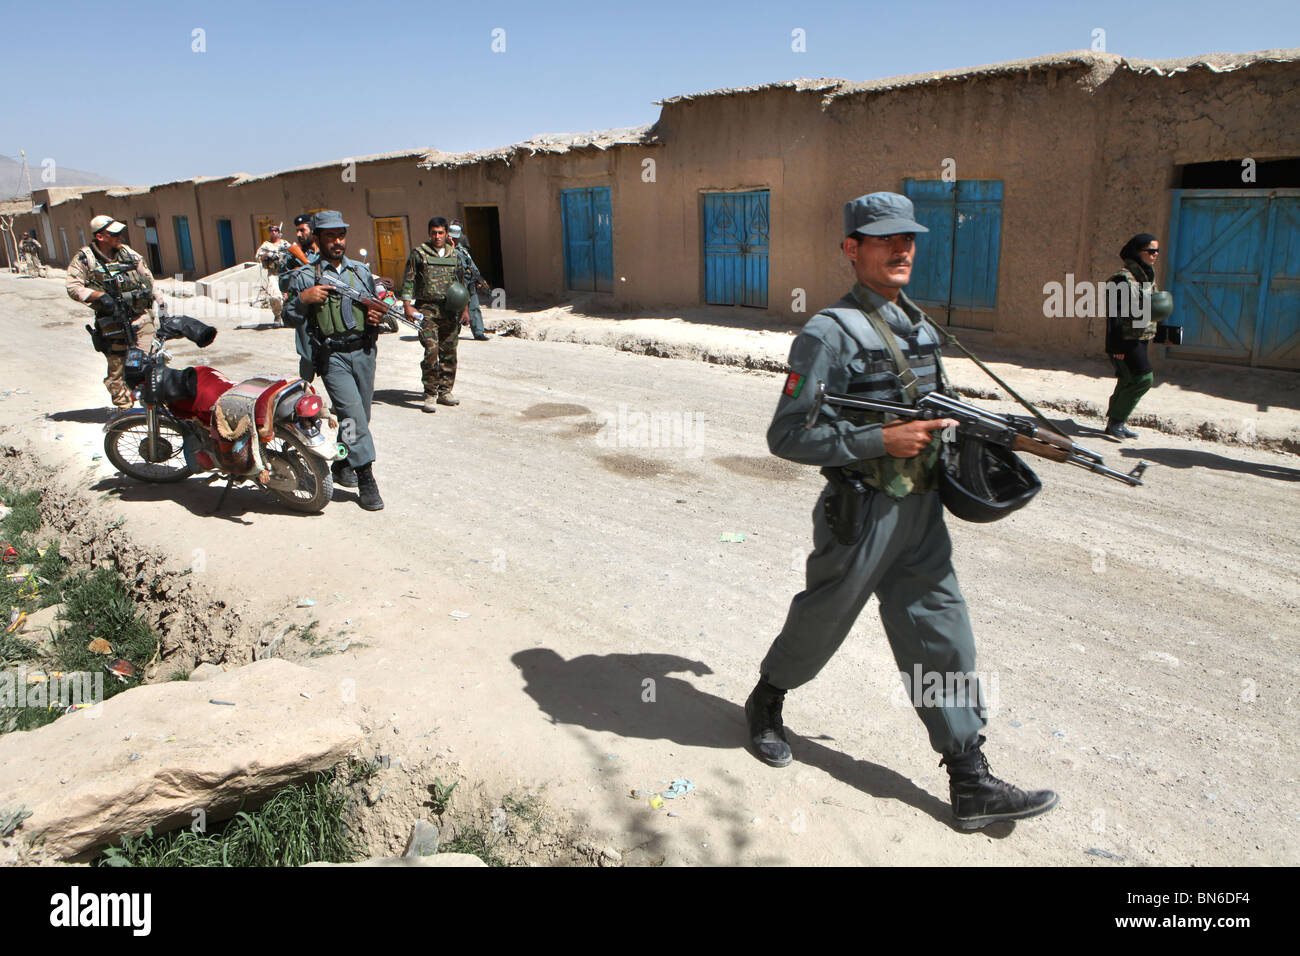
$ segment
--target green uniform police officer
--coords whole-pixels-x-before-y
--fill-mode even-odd
[[[911,402],[941,387],[943,378],[937,333],[902,289],[910,279],[917,233],[929,231],[915,221],[911,200],[893,193],[873,193],[846,203],[843,251],[859,280],[844,298],[811,318],[791,346],[789,375],[767,435],[770,451],[788,460],[821,467],[829,481],[814,511],[814,549],[807,561],[807,588],[792,600],[785,624],[760,665],[760,681],[745,704],[751,744],[757,756],[772,766],[786,766],[793,760],[780,715],[785,693],[813,679],[840,646],[872,594],[878,598],[884,630],[914,706],[949,771],[953,811],[959,826],[971,830],[999,820],[1029,817],[1049,810],[1058,799],[1051,791],[1026,792],[991,776],[981,751],[985,713],[975,667],[975,646],[966,606],[952,569],[951,547],[937,485],[941,430],[957,424],[952,419],[884,423],[877,413],[826,407],[810,425],[808,418],[818,386],[868,399]]]

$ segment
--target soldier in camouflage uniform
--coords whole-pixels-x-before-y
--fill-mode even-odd
[[[1046,812],[1058,799],[1051,791],[1024,792],[991,776],[981,753],[986,716],[975,672],[975,645],[964,600],[958,588],[937,483],[941,443],[936,432],[958,424],[951,419],[883,422],[879,413],[828,407],[806,428],[818,386],[867,399],[914,403],[944,383],[937,334],[922,311],[901,292],[911,275],[915,233],[929,231],[915,221],[912,202],[894,193],[874,193],[846,203],[843,250],[859,279],[847,296],[810,319],[791,347],[790,372],[767,435],[770,451],[788,460],[821,467],[829,481],[814,511],[814,549],[807,561],[807,588],[792,600],[785,624],[760,665],[760,680],[745,705],[751,745],[758,757],[771,766],[786,766],[793,760],[780,715],[786,692],[813,679],[839,647],[872,594],[878,597],[883,628],[916,710],[950,773],[953,811],[959,826],[969,829]],[[937,676],[944,694],[921,693]]]
[[[283,294],[280,288],[279,275],[288,253],[288,243],[281,236],[281,229],[277,224],[269,228],[270,238],[259,246],[256,252],[256,257],[266,273],[264,287],[273,316],[275,326],[283,326],[281,315],[283,304]]]
[[[448,290],[453,282],[465,283],[466,277],[462,260],[448,240],[448,221],[441,216],[429,220],[429,240],[413,249],[408,258],[399,297],[404,301],[407,317],[413,321],[416,309],[425,314],[419,337],[426,352],[421,367],[425,399],[422,411],[433,413],[438,405],[454,406],[460,403],[452,394],[457,370],[457,345],[461,323],[468,321],[464,314],[448,314],[444,306]]]
[[[123,235],[127,226],[101,214],[91,221],[92,243],[78,251],[69,264],[65,289],[71,299],[90,305],[109,293],[124,302],[128,313],[132,316],[137,346],[147,351],[151,346],[155,330],[153,314],[153,278],[142,256],[124,244]],[[117,342],[106,354],[108,376],[103,380],[116,409],[123,410],[133,406],[133,397],[123,378],[127,343]]]
[[[19,246],[19,250],[23,257],[25,266],[33,275],[44,276],[45,271],[40,259],[41,246],[35,237],[34,232],[23,238]]]

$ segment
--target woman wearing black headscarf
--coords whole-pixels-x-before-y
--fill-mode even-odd
[[[1132,237],[1119,252],[1125,266],[1107,280],[1109,288],[1104,298],[1108,309],[1106,349],[1118,379],[1109,403],[1105,433],[1118,440],[1137,437],[1125,424],[1140,400],[1152,386],[1153,374],[1148,354],[1148,344],[1156,332],[1156,322],[1151,320],[1151,295],[1156,292],[1154,265],[1160,252],[1160,243],[1154,235],[1143,233]]]

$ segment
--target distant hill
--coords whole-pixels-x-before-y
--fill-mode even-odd
[[[41,181],[42,166],[39,159],[34,161],[29,157],[28,162],[32,188],[39,189],[49,186],[67,187],[124,185],[117,181],[92,173],[61,166],[56,167],[57,183],[45,183]],[[16,157],[0,156],[0,201],[28,197],[27,176],[23,174],[21,158]]]

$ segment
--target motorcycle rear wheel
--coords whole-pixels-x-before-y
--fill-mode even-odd
[[[311,452],[284,426],[277,426],[273,440],[263,453],[270,465],[273,457],[278,458],[292,471],[297,481],[297,488],[292,491],[271,488],[267,489],[288,507],[294,510],[309,513],[319,513],[331,499],[333,491],[333,476],[328,462]]]
[[[115,422],[105,436],[104,445],[105,455],[119,472],[137,480],[148,483],[168,483],[180,481],[194,474],[183,453],[184,435],[176,425],[163,417],[158,419],[158,435],[162,442],[155,454],[161,453],[167,455],[160,461],[150,461],[146,450],[149,438],[147,419],[144,414],[134,414],[122,418]]]

